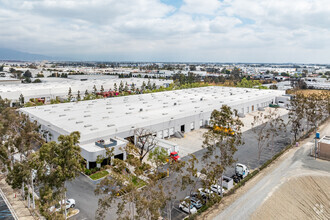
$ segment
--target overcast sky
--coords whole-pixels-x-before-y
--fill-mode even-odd
[[[53,56],[71,57],[83,60],[124,61],[165,61],[238,62],[285,62],[308,63],[330,63],[330,0],[177,0],[23,0],[0,0],[0,47]]]

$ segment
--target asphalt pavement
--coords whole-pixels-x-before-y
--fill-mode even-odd
[[[237,162],[247,165],[250,169],[254,169],[273,157],[278,152],[287,146],[290,142],[291,133],[289,131],[291,127],[287,127],[287,129],[282,131],[274,140],[274,148],[265,148],[261,155],[260,161],[258,161],[258,151],[256,137],[252,130],[245,131],[242,135],[244,143],[241,147],[240,145],[235,155]],[[90,180],[82,175],[72,181],[66,183],[67,189],[68,189],[67,196],[68,198],[72,198],[76,200],[76,206],[80,211],[80,213],[72,219],[95,219],[95,215],[98,205],[98,200],[100,197],[95,195],[94,192],[97,183]],[[185,190],[178,192],[174,207],[172,210],[172,220],[183,219],[186,215],[185,213],[178,209],[179,200],[188,195],[188,190]],[[200,170],[204,167],[202,160],[202,156],[206,150],[203,149],[193,153],[199,161],[196,167]],[[109,210],[106,219],[116,219],[116,207]],[[164,186],[168,182],[174,181],[177,176],[173,174],[164,181]],[[234,168],[228,168],[224,174],[231,177],[234,173]],[[288,121],[288,115],[284,115],[283,118],[286,124]],[[189,158],[189,157],[182,157],[183,162]]]
[[[315,174],[322,175],[326,175],[330,176],[330,164],[328,161],[316,160],[313,157],[309,156],[311,148],[314,148],[314,140],[310,137],[307,143],[300,147],[288,152],[283,161],[275,165],[276,167],[268,173],[265,176],[246,192],[237,199],[229,206],[215,217],[213,219],[242,219],[242,220],[251,218],[250,217],[262,204],[269,195],[275,189],[279,188],[279,186],[293,177],[301,175],[311,175]],[[330,123],[321,131],[321,136],[329,134],[330,130]]]

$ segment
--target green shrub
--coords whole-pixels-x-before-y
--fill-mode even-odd
[[[102,168],[104,168],[104,170],[111,169],[111,166],[110,165],[106,165]]]
[[[90,174],[91,176],[91,172],[92,173],[90,169],[85,169],[85,174],[89,176]]]
[[[144,162],[143,163],[141,167],[142,171],[145,171],[151,169],[151,165]]]
[[[132,176],[132,183],[136,185],[138,181],[138,177],[136,176]]]
[[[139,167],[135,167],[134,172],[137,176],[138,174],[138,176],[143,174],[143,170]]]
[[[93,168],[92,167],[91,172],[92,174],[97,172],[101,169],[97,167]]]
[[[126,160],[130,160],[130,159],[134,158],[134,155],[130,154],[128,154],[126,158]]]
[[[126,160],[127,163],[135,167],[137,167],[141,166],[141,163],[139,159],[133,156],[134,157],[130,157],[130,158]]]

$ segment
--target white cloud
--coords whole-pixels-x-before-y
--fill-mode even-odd
[[[177,9],[158,0],[82,0],[78,1],[70,0],[0,0],[0,47],[7,47],[30,52],[69,57],[108,59],[121,60],[151,60],[180,61],[184,60],[202,61],[281,62],[328,62],[329,58],[328,53],[330,46],[328,42],[328,37],[330,33],[330,3],[326,0],[256,0],[252,1],[242,0],[225,0],[221,2],[216,0],[184,0],[181,8]]]
[[[183,0],[184,3],[183,6],[179,9],[183,12],[191,14],[199,14],[212,15],[220,8],[221,4],[219,0]]]

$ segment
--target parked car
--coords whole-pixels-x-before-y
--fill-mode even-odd
[[[181,158],[180,157],[177,152],[173,151],[175,152],[171,152],[170,154],[170,158],[175,161],[180,161]]]
[[[209,198],[213,193],[214,192],[209,189],[201,188],[199,188],[198,191],[200,195],[204,198]]]
[[[179,205],[179,209],[180,209],[185,212],[187,213],[194,214],[198,211],[197,210],[193,205],[188,206],[190,205],[185,201],[181,202]]]
[[[61,210],[61,205],[62,207],[65,203],[66,209],[73,208],[75,207],[75,200],[73,199],[68,199],[67,198],[66,203],[63,199],[61,203],[61,201],[57,204],[55,204],[55,206],[50,207],[49,211],[52,212],[56,211],[57,212]]]
[[[187,201],[186,199],[190,199],[191,203],[196,209],[200,209],[203,205],[201,201],[198,199],[197,195],[193,195],[195,194],[191,195],[190,198],[188,195],[185,199],[185,201]]]
[[[216,193],[221,194],[221,192],[224,193],[224,189],[220,188],[222,187],[218,185],[211,185],[210,189],[212,189],[210,190]]]

